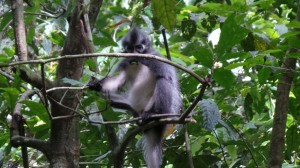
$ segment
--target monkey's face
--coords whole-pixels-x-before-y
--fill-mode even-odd
[[[143,54],[148,53],[148,51],[151,46],[150,47],[150,42],[147,36],[148,35],[146,35],[138,29],[136,28],[134,28],[127,34],[123,40],[122,44],[124,49],[126,53],[139,53]]]

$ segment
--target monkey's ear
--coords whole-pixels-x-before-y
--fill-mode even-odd
[[[96,91],[101,91],[102,89],[102,87],[101,83],[102,85],[102,80],[92,80],[94,81],[90,81],[87,85],[89,89]]]

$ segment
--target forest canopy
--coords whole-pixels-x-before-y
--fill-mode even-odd
[[[112,1],[92,0],[2,0],[0,6],[0,166],[9,168],[18,167],[140,167],[146,166],[142,153],[142,132],[156,125],[170,123],[175,125],[164,135],[162,167],[299,167],[300,137],[299,123],[300,117],[300,79],[299,56],[300,40],[300,1],[292,0],[182,0],[116,0]],[[101,79],[112,73],[118,62],[127,57],[140,57],[162,61],[176,68],[180,86],[182,103],[181,115],[172,116],[157,116],[155,121],[139,126],[135,123],[141,118],[134,118],[128,111],[110,107],[110,103],[94,91],[87,89],[86,84],[95,79]],[[123,38],[132,27],[138,27],[150,37],[154,49],[161,53],[162,57],[156,57],[149,55],[124,53],[121,44]]]

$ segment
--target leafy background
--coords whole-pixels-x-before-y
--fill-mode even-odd
[[[162,1],[154,0],[146,6],[143,5],[148,1],[130,0],[103,1],[93,33],[93,40],[96,52],[103,53],[121,52],[120,41],[133,24],[141,28],[148,33],[153,42],[153,46],[165,56],[165,51],[160,29],[162,24],[167,30],[167,37],[172,59],[176,63],[186,67],[202,77],[211,76],[213,80],[212,85],[206,90],[204,98],[215,104],[211,109],[196,107],[193,112],[193,116],[198,123],[187,124],[190,141],[192,156],[195,167],[263,167],[268,167],[269,149],[278,79],[284,70],[280,66],[285,56],[299,59],[299,54],[287,52],[293,48],[299,48],[298,30],[300,26],[299,22],[295,22],[297,3],[293,0],[205,0],[185,0],[181,1],[169,0]],[[27,29],[27,42],[30,55],[36,59],[44,59],[59,56],[62,49],[69,25],[67,20],[74,6],[74,1],[42,0],[29,0],[25,6],[25,22]],[[31,88],[29,84],[23,82],[17,73],[11,73],[9,68],[2,68],[0,78],[0,167],[11,167],[23,164],[20,149],[12,148],[9,142],[9,125],[7,120],[25,86]],[[109,148],[103,126],[89,123],[84,119],[80,119],[80,136],[81,147],[80,156],[81,167],[96,167],[108,165],[109,159]],[[299,64],[298,64],[289,98],[289,110],[288,114],[283,167],[296,167],[300,165],[298,157],[300,142],[299,138],[300,96]],[[37,96],[22,102],[25,106],[22,112],[26,117],[26,135],[45,140],[49,137],[49,121],[47,112]],[[15,52],[11,10],[7,1],[0,1],[0,36],[1,40],[0,49],[0,63],[7,63],[13,61]],[[188,163],[184,143],[184,131],[179,125],[174,134],[166,138],[163,162],[163,166],[176,167],[188,167]],[[96,60],[99,64],[99,74],[94,73],[87,68],[94,64],[87,60],[82,81],[65,80],[65,82],[77,86],[81,86],[89,81],[91,76],[104,77],[116,63],[116,59],[100,57]],[[188,107],[198,93],[200,85],[196,80],[187,74],[178,70],[184,106]],[[125,162],[126,166],[139,167],[144,164],[141,152],[139,135],[129,145]],[[106,103],[93,92],[86,91],[85,95],[82,99],[82,106],[92,111],[95,104],[103,109]],[[91,115],[90,120],[102,120],[102,114],[106,119],[113,120],[127,119],[131,117],[122,111],[114,112],[110,109],[104,113]],[[36,166],[47,166],[47,160],[38,150],[29,149],[30,164]],[[56,62],[46,65],[46,78],[51,79],[55,78]],[[118,136],[122,137],[125,131],[135,125],[121,125],[114,128],[118,130]],[[207,129],[207,119],[216,120],[217,124],[214,129]],[[217,114],[211,117],[203,115],[210,110]],[[49,16],[61,13],[64,8],[66,13],[57,18]],[[12,80],[7,77],[6,73],[11,74]],[[32,68],[40,68],[32,64]],[[220,119],[216,116],[221,113]]]

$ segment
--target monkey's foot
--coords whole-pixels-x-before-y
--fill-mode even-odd
[[[141,115],[141,124],[145,124],[153,120],[152,116],[153,115],[148,112],[143,112]]]

